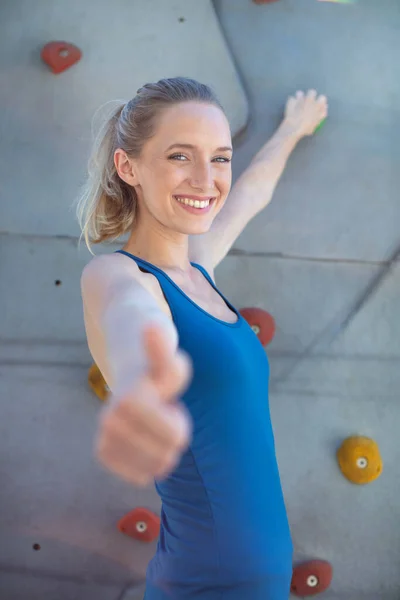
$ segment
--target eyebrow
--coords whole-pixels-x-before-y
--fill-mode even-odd
[[[175,143],[168,147],[166,151],[168,151],[175,147],[190,149],[194,149],[196,148],[194,145],[181,143]],[[219,152],[228,151],[233,151],[232,147],[228,146],[224,146],[216,149],[216,151],[221,151]]]

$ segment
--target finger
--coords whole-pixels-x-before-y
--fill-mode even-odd
[[[190,361],[187,355],[180,351],[174,356],[169,358],[168,362],[165,362],[157,375],[157,379],[152,381],[156,388],[160,399],[165,402],[176,401],[179,396],[183,394],[187,387],[192,375],[192,369]]]
[[[118,414],[114,414],[107,419],[103,424],[101,428],[100,442],[103,452],[105,448],[116,448],[123,446],[127,454],[133,456],[138,453],[150,461],[161,457],[171,451],[179,451],[181,445],[177,439],[174,431],[166,434],[164,430],[168,429],[169,422],[165,428],[163,423],[150,428],[147,422],[139,416],[132,419],[130,414],[120,412]],[[152,419],[155,414],[150,414]]]
[[[94,449],[95,458],[105,467],[109,469],[130,483],[141,484],[139,483],[146,484],[149,480],[149,473],[145,474],[133,460],[127,461],[127,454],[125,453],[122,461],[120,456],[118,456],[114,450],[110,451],[109,442],[101,436],[97,440]]]
[[[177,402],[173,404],[161,404],[157,388],[148,380],[143,380],[135,391],[134,397],[127,395],[112,408],[112,415],[104,414],[103,428],[110,426],[110,434],[113,435],[113,420],[122,420],[128,428],[126,435],[134,435],[139,431],[147,432],[151,435],[158,438],[159,442],[167,446],[172,445],[178,448],[185,447],[191,432],[191,425],[189,416],[184,406]]]
[[[157,438],[159,447],[179,451],[185,450],[189,444],[192,432],[192,425],[191,418],[187,410],[182,403],[174,403],[176,404],[159,405],[157,412],[151,415],[150,419],[143,418],[138,420],[138,425],[141,429],[141,434],[144,438],[147,435],[152,438]]]
[[[296,102],[297,101],[295,97],[291,96],[287,99],[285,110],[285,114],[287,114],[291,112]]]
[[[327,97],[324,95],[320,95],[317,100],[317,102],[323,104],[327,104]]]
[[[146,438],[143,432],[137,433],[128,432],[127,436],[122,423],[114,424],[115,433],[114,436],[109,436],[106,440],[104,436],[98,444],[97,454],[104,464],[110,465],[121,468],[130,467],[142,473],[157,474],[174,466],[181,455],[181,451],[174,448],[161,446],[156,443],[154,439]]]
[[[300,90],[298,90],[295,95],[296,99],[300,99],[304,97],[304,92]]]
[[[149,327],[144,335],[144,340],[149,362],[149,371],[150,377],[157,387],[162,399],[167,399],[172,395],[176,395],[186,387],[192,375],[191,362],[189,356],[185,353],[179,350],[172,349],[171,345],[168,343],[164,333],[158,327]]]
[[[164,384],[163,391],[160,393],[162,398],[164,392],[167,398],[174,393],[180,395],[185,392],[193,376],[193,371],[192,362],[188,354],[181,350],[179,350],[177,354],[173,358],[173,362],[170,368],[173,370],[171,377],[166,377],[164,380]],[[166,375],[170,375],[167,370]],[[171,391],[169,391],[169,386],[171,386]]]
[[[166,401],[175,399],[178,395],[182,394],[187,387],[192,375],[192,368],[191,361],[188,355],[181,350],[175,351],[167,347],[164,340],[161,337],[151,340],[148,348],[149,360],[151,366],[149,376],[153,384],[155,385],[161,400]]]
[[[165,362],[170,360],[171,348],[168,344],[165,335],[161,332],[160,328],[154,325],[150,325],[145,330],[143,334],[145,350],[149,361],[149,372],[151,379],[156,380],[165,367],[164,366]]]

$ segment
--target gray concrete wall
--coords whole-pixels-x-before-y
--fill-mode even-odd
[[[398,598],[400,594],[400,487],[396,475],[399,458],[398,434],[400,423],[400,264],[397,254],[400,242],[400,162],[399,127],[400,85],[396,74],[400,60],[400,12],[397,0],[365,0],[349,5],[287,0],[259,7],[239,0],[216,0],[216,8],[249,98],[251,119],[245,134],[238,139],[234,161],[238,174],[280,120],[283,98],[297,89],[315,88],[328,95],[330,111],[328,122],[316,136],[301,143],[290,161],[271,205],[242,233],[235,246],[235,253],[221,265],[216,276],[239,305],[256,305],[270,310],[277,320],[277,335],[268,349],[272,370],[271,407],[276,434],[277,449],[298,562],[318,557],[330,561],[335,573],[330,591],[322,596],[331,599]],[[357,434],[372,437],[378,442],[384,461],[383,475],[365,487],[349,484],[337,467],[335,451],[345,437]]]
[[[126,485],[101,469],[91,451],[100,404],[87,388],[87,369],[92,362],[85,343],[78,278],[90,254],[77,246],[78,229],[70,205],[84,176],[93,111],[108,99],[129,97],[146,80],[183,73],[214,84],[227,108],[236,134],[251,116],[246,131],[236,138],[234,165],[235,178],[278,124],[286,95],[300,88],[315,87],[329,95],[330,120],[316,137],[302,142],[290,160],[272,203],[240,236],[233,251],[217,270],[217,283],[238,307],[259,306],[271,312],[277,323],[276,337],[268,348],[271,365],[271,406],[279,462],[298,563],[315,557],[331,561],[335,575],[326,600],[397,600],[400,595],[400,490],[399,478],[400,380],[400,261],[389,264],[400,239],[399,166],[399,117],[400,12],[396,0],[361,0],[353,5],[320,3],[313,0],[286,0],[259,7],[246,0],[217,0],[215,4],[185,0],[117,3],[112,11],[108,2],[63,5],[19,0],[1,5],[0,123],[0,269],[1,293],[0,386],[3,410],[0,422],[0,591],[4,599],[74,599],[140,600],[146,566],[155,548],[122,536],[116,529],[116,521],[137,505],[159,512],[160,502],[153,489],[142,490]],[[352,434],[368,435],[378,441],[384,461],[383,475],[363,488],[346,482],[337,466],[334,452],[343,439]],[[83,48],[83,60],[61,76],[51,75],[37,57],[41,47],[52,39],[66,39]]]

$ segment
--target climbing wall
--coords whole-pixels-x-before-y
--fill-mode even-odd
[[[400,83],[395,74],[400,62],[400,14],[398,0],[359,0],[350,4],[301,0],[281,0],[257,5],[239,0],[216,0],[216,9],[248,94],[251,118],[245,134],[237,139],[234,161],[235,173],[240,173],[256,150],[273,131],[281,117],[283,99],[297,89],[315,88],[329,97],[330,116],[316,137],[303,141],[292,156],[271,204],[240,236],[231,255],[217,269],[217,281],[239,306],[263,308],[275,318],[276,332],[267,349],[271,364],[271,408],[278,456],[295,549],[293,596],[309,597],[332,579],[321,600],[398,600],[400,596],[400,484],[398,479],[400,410],[400,205],[398,191],[400,184]]]
[[[244,128],[248,118],[248,103],[211,2],[191,0],[108,1],[55,3],[44,0],[18,0],[0,5],[0,123],[0,225],[1,336],[0,351],[0,393],[3,400],[0,424],[0,591],[0,599],[13,600],[37,599],[44,600],[117,600],[140,600],[146,566],[155,549],[154,521],[149,522],[150,540],[142,521],[138,521],[139,539],[132,538],[132,519],[125,530],[120,519],[139,506],[159,516],[160,504],[153,488],[138,491],[104,471],[92,457],[97,416],[102,405],[88,386],[88,371],[91,361],[85,340],[79,284],[80,275],[90,256],[83,246],[77,247],[78,228],[71,206],[84,179],[89,148],[92,116],[99,106],[113,99],[130,99],[145,82],[183,74],[212,85],[225,106],[235,134]]]
[[[92,362],[85,342],[78,280],[90,254],[77,246],[78,229],[70,206],[84,178],[92,116],[97,107],[110,99],[129,99],[142,83],[165,76],[188,75],[213,85],[226,108],[235,138],[235,178],[279,123],[286,95],[313,86],[329,95],[330,117],[316,137],[302,142],[291,159],[271,205],[246,229],[216,273],[217,283],[247,318],[266,348],[271,362],[271,407],[279,462],[295,548],[293,598],[319,593],[328,600],[397,600],[400,596],[400,486],[398,477],[400,412],[400,333],[399,190],[400,86],[396,72],[400,59],[398,0],[362,0],[348,5],[314,0],[281,0],[255,3],[250,0],[181,0],[115,1],[54,3],[17,0],[0,6],[0,111],[0,247],[1,314],[0,385],[3,409],[0,425],[0,597],[9,600],[88,600],[142,600],[145,569],[155,549],[160,503],[153,489],[135,489],[104,471],[93,458],[93,440],[101,402],[87,382]],[[76,55],[76,62],[66,70],[59,66],[60,52],[65,64]],[[97,391],[101,385],[93,369],[90,380]],[[59,41],[75,45],[55,48],[46,44]],[[98,252],[115,250],[115,245],[98,248]]]

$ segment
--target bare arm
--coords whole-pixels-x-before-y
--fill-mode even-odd
[[[95,360],[97,356],[102,356],[108,372],[111,385],[111,399],[101,411],[95,445],[96,456],[103,465],[124,480],[140,486],[146,486],[155,478],[164,478],[174,469],[190,441],[192,426],[189,414],[179,398],[189,384],[191,376],[191,364],[187,357],[177,347],[178,337],[171,318],[157,303],[157,292],[153,294],[145,287],[153,284],[142,276],[136,264],[122,256],[113,254],[97,257],[83,270],[81,285],[89,347]]]
[[[300,139],[313,134],[317,126],[327,115],[327,100],[325,96],[318,96],[315,90],[310,90],[305,96],[303,92],[297,92],[295,97],[289,97],[285,109],[285,117],[272,137],[256,154],[247,168],[236,181],[224,206],[207,233],[191,237],[189,243],[190,259],[205,265],[211,270],[215,268],[228,253],[231,247],[250,221],[264,209],[269,204],[289,158]]]
[[[113,393],[118,394],[142,374],[147,367],[143,343],[143,333],[148,324],[157,324],[165,334],[165,339],[172,352],[177,351],[178,337],[174,323],[161,308],[155,296],[141,283],[142,275],[135,262],[119,255],[103,255],[95,258],[85,267],[81,279],[81,288],[89,347],[95,362],[100,354],[98,343],[100,335],[104,343],[102,358],[104,353],[107,364],[108,383]],[[97,334],[93,336],[93,330],[97,330]]]
[[[243,172],[234,185],[224,206],[215,219],[208,233],[190,237],[190,254],[191,260],[207,265],[209,269],[214,269],[228,253],[234,242],[244,230],[248,223],[266,207],[270,202],[290,155],[300,139],[297,133],[285,120],[272,137],[255,156],[247,169]]]

